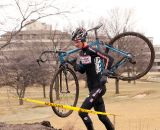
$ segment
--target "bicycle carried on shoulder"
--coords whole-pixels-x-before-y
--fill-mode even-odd
[[[114,60],[113,64],[110,69],[108,75],[109,78],[115,78],[126,81],[139,79],[149,72],[152,66],[154,61],[155,55],[154,49],[152,44],[148,38],[141,34],[136,32],[125,32],[115,36],[107,45],[106,42],[104,46],[105,50],[105,54],[106,53],[114,58]],[[74,50],[64,51],[46,51],[42,52],[38,60],[38,62],[44,62],[43,58],[42,60],[42,55],[49,53],[57,53],[58,55],[59,60],[60,64],[59,68],[55,73],[52,80],[50,87],[50,102],[52,103],[56,103],[73,106],[76,106],[78,100],[79,92],[79,84],[78,79],[75,73],[71,67],[68,65],[71,64],[72,60],[67,58],[69,55],[74,53],[80,50],[81,49],[72,49]],[[100,25],[88,30],[87,32],[92,31],[96,32],[95,33],[95,41],[89,43],[90,48],[91,47],[96,46],[97,49],[99,49],[102,42],[98,37],[97,30],[103,25]],[[69,116],[72,112],[72,110],[65,110],[61,108],[53,107],[52,108],[56,115],[60,116],[61,117],[65,117]]]

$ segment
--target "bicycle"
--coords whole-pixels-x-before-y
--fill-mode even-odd
[[[152,44],[148,38],[141,34],[136,32],[124,32],[114,37],[109,43],[105,43],[103,46],[105,53],[112,56],[114,59],[113,65],[112,65],[110,70],[108,70],[108,77],[110,78],[114,78],[126,81],[135,80],[140,78],[147,74],[149,70],[150,70],[152,66],[154,61],[155,55],[154,49]],[[52,51],[46,51],[42,52],[38,60],[38,62],[46,62],[42,58],[43,55],[49,53],[57,53],[58,55],[59,60],[60,64],[59,68],[55,73],[52,80],[50,87],[50,102],[52,103],[56,103],[57,101],[62,104],[74,106],[78,105],[77,104],[79,93],[79,84],[78,79],[75,73],[69,65],[69,64],[73,65],[72,64],[73,59],[68,59],[68,56],[80,50],[81,49],[72,49],[74,50],[64,51],[58,50]],[[97,30],[103,25],[99,25],[95,27],[86,31],[86,33],[90,31],[94,31],[95,35],[95,41],[90,42],[89,45],[91,47],[95,46],[97,50],[100,50],[102,43],[98,37],[98,35]],[[73,111],[71,110],[65,110],[60,108],[54,107],[52,107],[52,108],[56,115],[60,116],[61,117],[66,117],[70,115]],[[134,48],[133,46],[134,43]]]

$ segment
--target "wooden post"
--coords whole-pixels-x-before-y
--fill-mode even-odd
[[[119,94],[119,79],[117,77],[115,80],[116,90],[115,94]]]

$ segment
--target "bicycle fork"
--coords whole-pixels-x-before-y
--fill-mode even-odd
[[[61,73],[60,76],[60,93],[70,93],[68,85],[67,71],[67,66],[64,66],[64,68]],[[65,80],[66,90],[64,92],[62,84],[63,80],[62,82],[62,76],[64,73]]]

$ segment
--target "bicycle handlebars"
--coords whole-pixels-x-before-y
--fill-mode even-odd
[[[42,57],[44,54],[49,53],[67,53],[65,51],[57,50],[59,51],[56,50],[54,51],[43,51],[37,60],[36,60],[39,65],[40,65],[40,62],[42,62],[42,63],[47,61],[47,59],[43,60]],[[95,31],[95,38],[98,39],[97,30],[104,24],[99,24],[101,25],[97,25],[97,26],[86,31],[86,33],[90,31]]]
[[[40,62],[42,62],[42,63],[47,61],[47,59],[43,60],[42,57],[44,54],[49,53],[67,53],[65,51],[58,50],[54,51],[43,51],[37,60],[36,60],[40,67]]]

